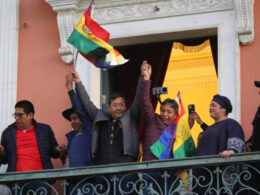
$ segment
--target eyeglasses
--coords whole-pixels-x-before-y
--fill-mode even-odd
[[[18,118],[22,118],[25,113],[15,113],[11,115],[15,118],[18,117]]]

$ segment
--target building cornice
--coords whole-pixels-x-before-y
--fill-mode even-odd
[[[78,10],[79,6],[79,4],[80,0],[45,0],[52,8],[53,10],[57,12],[61,11],[70,10],[76,10],[74,11]]]
[[[194,15],[213,12],[224,12],[230,10],[234,10],[237,17],[237,32],[239,43],[246,45],[250,44],[254,39],[254,27],[253,10],[254,0],[175,0],[120,0],[115,1],[96,0],[95,3],[94,19],[99,23],[103,25],[134,21],[149,20],[168,17],[176,17],[188,15]],[[59,52],[62,57],[62,60],[66,63],[73,63],[73,53],[74,51],[71,45],[66,42],[68,38],[83,12],[88,6],[90,1],[76,0],[45,0],[57,13],[57,20],[61,43],[61,47],[59,48]]]
[[[213,12],[233,9],[233,5],[232,1],[228,0],[213,0],[209,1],[193,0],[194,1],[186,0],[174,0],[154,1],[140,0],[138,1],[136,0],[126,5],[110,4],[111,6],[109,7],[102,4],[99,9],[98,3],[95,13],[95,20],[102,24],[107,24],[121,22],[141,20],[161,18],[164,17],[170,17],[186,15],[199,14],[207,12]]]

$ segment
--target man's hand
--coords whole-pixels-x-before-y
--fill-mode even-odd
[[[143,61],[141,65],[141,75],[143,76],[144,80],[150,80],[151,75],[152,71],[152,69],[151,65],[146,62],[148,61]]]
[[[231,154],[235,154],[235,151],[233,150],[226,150],[224,151],[219,153],[219,155],[223,158],[229,158]]]
[[[64,144],[60,145],[59,144],[56,148],[57,151],[61,153],[67,153],[67,146]]]
[[[65,76],[66,82],[66,84],[65,84],[68,91],[69,91],[73,89],[73,76],[71,72],[69,73]]]
[[[0,143],[0,155],[3,155],[5,150],[5,149]]]
[[[75,82],[78,83],[81,81],[80,78],[79,74],[75,71],[72,71],[72,75]]]
[[[66,145],[64,144],[58,146],[57,145],[56,150],[60,152],[60,159],[63,165],[66,163],[66,159],[68,154],[68,150]]]

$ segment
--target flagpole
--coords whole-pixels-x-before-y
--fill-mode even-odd
[[[74,60],[73,64],[74,62],[73,67],[73,72],[77,71],[76,70],[76,66],[78,55],[78,50],[76,50],[76,52],[74,54]],[[75,88],[75,83],[74,79],[75,77],[73,73],[72,75],[73,79],[72,83],[73,81],[72,85],[73,83],[73,88]]]
[[[91,0],[91,2],[89,6],[89,7],[93,5],[92,4],[94,3],[94,0]],[[88,14],[89,15],[90,15],[91,9],[89,9]]]
[[[76,71],[76,65],[79,51],[77,49],[74,56],[74,60],[73,64],[74,62],[73,67],[73,71]]]

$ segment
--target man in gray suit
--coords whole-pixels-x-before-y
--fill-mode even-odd
[[[138,131],[140,119],[140,112],[138,104],[138,95],[137,93],[132,104],[129,109],[127,109],[125,96],[120,93],[115,93],[110,96],[109,100],[108,113],[105,113],[93,104],[83,85],[77,72],[72,72],[75,83],[76,92],[84,110],[93,123],[91,153],[94,160],[94,164],[98,165],[130,162],[134,162],[137,160],[139,152],[139,146]],[[96,187],[99,183],[104,187],[97,193],[104,193],[113,194],[114,191],[117,194],[127,193],[128,194],[134,194],[133,185],[127,185],[132,182],[136,182],[137,178],[136,174],[130,174],[124,177],[121,175],[116,175],[117,179],[111,176],[103,177],[98,177],[96,180]],[[121,187],[117,187],[119,183]],[[117,181],[116,185],[113,183]],[[114,186],[117,186],[115,190]]]
[[[139,146],[138,131],[140,119],[140,114],[139,107],[137,101],[138,95],[137,93],[130,108],[128,110],[126,107],[126,100],[124,96],[120,93],[113,93],[109,99],[109,104],[108,109],[109,113],[105,113],[96,107],[91,101],[83,85],[77,72],[72,72],[76,86],[76,91],[81,103],[84,110],[93,122],[92,141],[91,153],[94,159],[94,163],[99,165],[102,164],[120,163],[129,162],[134,162],[138,158],[139,150]]]

